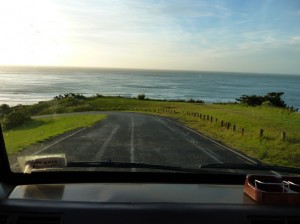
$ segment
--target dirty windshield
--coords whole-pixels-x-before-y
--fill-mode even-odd
[[[70,171],[188,172],[209,171],[247,172],[252,169],[261,172],[277,171],[292,172],[300,168],[300,68],[300,4],[298,0],[210,1],[125,0],[121,1],[101,0],[95,1],[69,0],[65,1],[47,0],[42,1],[28,0],[1,1],[0,14],[0,120],[2,133],[11,171],[29,173],[33,172]]]

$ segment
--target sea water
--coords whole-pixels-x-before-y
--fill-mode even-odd
[[[300,75],[276,74],[277,75],[267,74],[233,73],[227,72],[209,72],[201,71],[197,72],[183,71],[147,70],[119,69],[73,68],[27,67],[0,67],[0,105],[5,103],[10,105],[25,104],[30,104],[51,99],[55,96],[68,93],[76,93],[88,96],[99,94],[106,96],[113,96],[136,97],[140,94],[145,94],[147,98],[155,99],[180,100],[198,99],[208,103],[217,102],[235,102],[235,99],[243,95],[264,95],[270,92],[284,92],[283,99],[288,105],[296,108],[300,108]]]

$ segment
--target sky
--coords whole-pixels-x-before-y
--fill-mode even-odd
[[[202,0],[69,0],[0,0],[0,65],[65,66],[158,69],[214,71],[253,72],[260,73],[300,74],[300,0],[294,0]]]

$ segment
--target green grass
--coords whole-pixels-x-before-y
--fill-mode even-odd
[[[27,110],[33,115],[94,110],[95,111],[113,110],[126,111],[135,111],[141,113],[149,113],[174,118],[192,128],[254,158],[256,158],[266,163],[289,166],[300,167],[300,114],[296,113],[290,112],[285,109],[262,106],[255,107],[245,106],[238,104],[204,104],[181,102],[172,102],[153,100],[145,100],[131,99],[119,97],[92,97],[84,99],[67,99],[47,101],[27,107]],[[199,113],[213,117],[213,122],[189,115],[191,113]],[[231,128],[228,130],[220,125],[221,119],[225,122],[230,122]],[[285,141],[280,139],[282,131],[286,132],[287,137]],[[259,138],[259,130],[264,129],[264,136]],[[242,127],[244,130],[244,136],[240,135]],[[233,125],[236,125],[236,131],[231,130]],[[217,117],[218,122],[214,121]]]
[[[212,105],[206,105],[187,108],[190,111],[202,113],[213,117],[213,122],[196,117],[184,115],[180,113],[176,115],[171,115],[176,117],[188,126],[193,128],[226,144],[254,158],[256,158],[266,163],[280,165],[300,167],[300,114],[296,113],[291,113],[283,109],[262,107],[248,107],[240,105],[226,105],[214,104]],[[231,126],[229,130],[225,127],[221,127],[221,120],[225,122],[230,122]],[[281,140],[281,134],[284,130],[287,136],[285,141]],[[260,128],[264,130],[264,137],[259,137]],[[234,133],[232,126],[236,124],[236,129]],[[240,132],[244,128],[244,135]],[[214,121],[217,117],[218,122]]]
[[[31,121],[19,127],[12,130],[6,131],[3,133],[5,141],[7,152],[10,154],[15,153],[35,143],[43,141],[68,131],[82,127],[86,127],[90,126],[99,121],[106,118],[108,116],[101,114],[95,115],[80,115],[62,116],[58,116],[46,118],[35,118]]]

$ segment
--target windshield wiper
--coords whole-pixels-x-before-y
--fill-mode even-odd
[[[174,166],[163,165],[151,164],[144,163],[124,162],[104,161],[100,162],[84,161],[81,161],[77,162],[68,162],[66,167],[78,167],[82,168],[87,167],[91,167],[112,168],[136,168],[151,169],[164,170],[178,172],[201,172],[201,170],[200,169],[186,168]]]
[[[260,163],[254,164],[232,163],[220,163],[218,164],[211,164],[201,165],[200,168],[204,168],[223,169],[232,169],[249,170],[253,170],[272,171],[286,172],[291,173],[300,174],[300,168],[287,167],[281,166],[269,165],[265,165]]]
[[[185,172],[192,173],[190,172],[197,173],[202,172],[207,169],[223,169],[246,170],[250,170],[273,171],[286,172],[291,173],[300,174],[300,168],[295,168],[279,166],[274,166],[266,165],[258,163],[257,164],[235,163],[226,163],[214,164],[200,165],[199,168],[186,168],[175,166],[162,165],[142,163],[121,162],[107,161],[98,162],[96,161],[79,161],[77,162],[68,162],[66,167],[79,167],[83,168],[90,167],[113,168],[138,168],[149,169],[164,170],[176,172]]]

